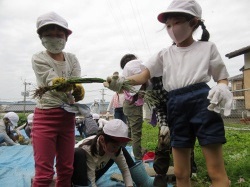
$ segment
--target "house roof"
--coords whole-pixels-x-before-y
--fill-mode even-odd
[[[231,77],[228,78],[229,81],[233,81],[242,80],[243,78],[243,74],[241,74]]]
[[[243,48],[242,48],[235,51],[229,53],[225,55],[225,56],[229,58],[229,59],[243,54],[250,52],[250,46],[248,46]]]

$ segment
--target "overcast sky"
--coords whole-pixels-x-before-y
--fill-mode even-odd
[[[165,47],[169,46],[172,42],[164,29],[164,25],[157,21],[157,15],[168,7],[171,1],[165,0],[41,0],[0,0],[0,52],[1,74],[0,85],[1,89],[0,94],[0,101],[17,101],[24,100],[20,93],[24,91],[24,82],[32,84],[27,86],[27,88],[31,95],[36,86],[35,76],[31,66],[31,58],[33,54],[44,49],[36,32],[36,20],[38,16],[47,12],[54,11],[63,17],[68,21],[69,27],[73,32],[68,39],[66,46],[65,51],[73,53],[77,56],[82,68],[82,76],[104,78],[116,71],[121,72],[119,62],[122,56],[127,53],[134,53],[145,62],[152,55]],[[249,9],[250,5],[250,0],[197,0],[200,4],[203,10],[203,17],[206,26],[211,35],[210,40],[215,43],[228,69],[230,76],[240,74],[239,69],[244,65],[244,60],[243,55],[230,59],[224,57],[228,53],[250,45],[250,13]],[[106,101],[109,101],[114,92],[105,89],[101,84],[84,84],[86,92],[84,103],[92,102],[96,98],[102,99],[101,90],[104,89],[104,97]],[[197,31],[194,39],[200,39],[201,31]],[[211,81],[208,85],[212,86],[215,84]],[[31,96],[26,99],[30,100]]]

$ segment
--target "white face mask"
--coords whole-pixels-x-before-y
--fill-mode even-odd
[[[42,37],[41,42],[42,40],[42,45],[50,52],[54,54],[56,54],[61,53],[64,48],[66,44],[66,40],[62,38],[52,37]]]
[[[192,33],[192,27],[190,27],[189,22],[185,22],[181,24],[177,24],[173,26],[169,29],[167,29],[169,35],[173,41],[177,44],[178,44],[182,42],[188,38]]]

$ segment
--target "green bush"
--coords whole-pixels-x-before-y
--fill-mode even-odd
[[[150,124],[146,122],[143,123],[142,134],[142,147],[147,149],[149,151],[154,151],[157,145],[158,139],[158,127],[154,127]]]
[[[19,117],[18,126],[20,126],[24,124],[25,122],[26,124],[28,114],[20,113],[18,115]]]

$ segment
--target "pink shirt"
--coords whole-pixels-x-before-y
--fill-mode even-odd
[[[123,103],[125,99],[125,97],[124,93],[118,93],[120,94],[115,93],[112,98],[108,106],[107,111],[110,111],[113,107],[113,109],[117,108],[121,108],[123,107]]]
[[[123,70],[123,75],[124,77],[128,77],[133,75],[141,73],[145,68],[145,66],[143,65],[141,60],[136,59],[128,62],[125,66]],[[132,101],[134,93],[130,93],[124,90],[125,100]],[[134,104],[136,106],[141,106],[145,103],[144,102],[143,98],[138,97]],[[138,86],[133,86],[135,90],[139,91],[141,85],[136,85]]]
[[[129,93],[131,92],[125,91],[124,90],[125,100],[132,101],[133,100],[133,96]],[[134,105],[137,106],[141,106],[145,103],[144,102],[143,98],[139,97],[138,98],[135,102]]]

